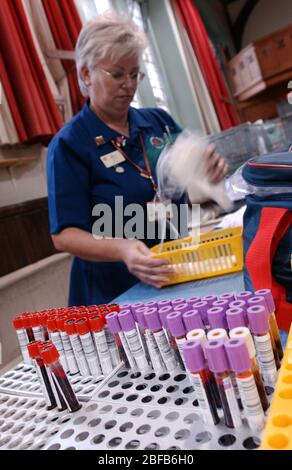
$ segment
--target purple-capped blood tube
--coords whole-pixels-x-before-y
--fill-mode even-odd
[[[182,314],[189,310],[190,308],[188,304],[181,304],[173,306],[173,311],[177,311],[181,313]]]
[[[144,314],[147,326],[153,333],[157,344],[164,362],[168,371],[172,371],[176,369],[178,365],[175,356],[175,354],[168,341],[164,331],[157,311],[156,312],[152,311],[149,311]]]
[[[172,304],[171,305],[171,300],[169,299],[164,299],[157,302],[158,309],[159,309],[166,306],[171,306]]]
[[[275,315],[275,305],[272,293],[270,289],[263,289],[255,291],[255,295],[264,297],[265,300],[267,305],[268,311],[270,315],[269,320],[270,327],[270,331],[273,335],[277,350],[278,354],[280,360],[282,360],[284,354],[278,327]]]
[[[247,312],[248,305],[247,300],[237,300],[230,302],[229,307],[230,308],[241,308],[243,309],[244,319],[245,317],[245,322],[246,326],[248,325],[248,321]]]
[[[191,310],[186,311],[188,312],[183,313],[183,320],[186,330],[187,333],[195,329],[203,329],[204,331],[204,324],[202,320],[201,316],[198,310],[197,309],[193,309]]]
[[[188,341],[183,348],[184,361],[189,374],[190,379],[195,391],[198,400],[199,408],[204,423],[211,426],[219,423],[219,419],[210,381],[210,375],[206,365],[206,361],[202,347],[200,343],[195,341]]]
[[[258,305],[250,307],[247,310],[249,321],[250,329],[252,333],[257,353],[258,360],[263,378],[266,385],[273,387],[275,386],[277,379],[277,371],[269,330],[269,326],[268,317],[263,306]]]
[[[220,307],[213,307],[207,310],[207,312],[208,322],[210,326],[211,329],[217,328],[221,328],[226,329],[227,325],[224,308]]]
[[[235,296],[233,292],[227,292],[229,293],[225,293],[218,295],[218,300],[229,300],[227,301],[231,302],[235,300]]]
[[[208,325],[207,311],[209,307],[208,308],[208,303],[205,301],[200,301],[198,302],[197,302],[192,305],[192,309],[194,309],[198,310],[201,316],[202,320],[205,325]]]
[[[205,349],[208,362],[208,366],[211,372],[213,372],[215,377],[216,383],[218,388],[223,410],[226,427],[235,428],[239,427],[242,423],[240,412],[234,390],[231,377],[229,371],[229,365],[224,346],[224,340],[211,340],[206,345]]]
[[[226,312],[226,318],[229,330],[230,329],[234,329],[232,328],[247,326],[247,323],[245,318],[244,311],[242,308],[236,307],[232,307],[234,308],[229,308]]]
[[[262,296],[252,296],[248,301],[248,305],[251,306],[258,306],[256,305],[262,306],[265,310],[267,317],[268,317],[269,331],[274,356],[277,369],[280,369],[281,365],[281,362],[278,353],[276,345],[271,326],[270,321],[270,315],[265,298]]]
[[[113,334],[119,353],[121,359],[124,363],[126,368],[130,368],[134,369],[137,367],[135,359],[132,354],[130,350],[126,339],[119,321],[118,314],[114,312],[107,315],[106,318],[107,324],[110,331]]]
[[[254,342],[250,330],[246,327],[237,327],[230,330],[229,335],[231,339],[235,338],[236,339],[240,339],[244,340],[248,350],[249,356],[252,362],[252,371],[260,398],[263,409],[265,412],[269,407],[269,401],[260,372],[258,364],[256,358],[256,352]]]
[[[187,340],[186,337],[186,330],[183,322],[182,313],[179,311],[175,311],[173,312],[168,314],[167,317],[167,321],[169,329],[170,332],[172,337],[174,338],[178,348],[179,352],[180,359],[180,363],[181,367],[185,370],[185,365],[184,363],[182,349]]]
[[[119,313],[118,316],[119,321],[127,341],[131,352],[133,357],[134,357],[138,367],[140,370],[145,371],[149,369],[149,366],[143,346],[142,342],[139,336],[134,318],[130,310],[124,310]]]
[[[176,298],[171,300],[171,305],[174,306],[182,304],[185,304],[186,302],[187,301],[183,298]]]
[[[194,297],[191,297],[187,299],[186,298],[186,303],[190,306],[191,306],[195,303],[201,301],[201,297],[197,296],[192,296]]]
[[[150,300],[152,301],[148,301],[143,304],[148,308],[154,308],[158,309],[158,305],[157,301],[156,301]]]
[[[234,371],[240,394],[245,416],[251,429],[256,432],[261,432],[265,424],[265,419],[263,410],[258,392],[252,371],[252,363],[244,340],[238,339],[230,339],[224,344],[232,371]]]
[[[251,297],[253,296],[253,292],[249,291],[243,291],[241,292],[236,294],[236,300],[242,300],[246,301]]]

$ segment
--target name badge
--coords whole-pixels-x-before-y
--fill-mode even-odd
[[[121,163],[125,161],[125,159],[123,155],[119,152],[118,151],[114,151],[100,157],[100,159],[105,166],[106,168],[110,168]]]

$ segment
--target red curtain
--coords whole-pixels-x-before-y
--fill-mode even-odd
[[[73,51],[82,25],[74,0],[42,0],[42,1],[57,49]],[[80,93],[77,78],[75,64],[74,62],[66,60],[62,60],[62,63],[66,72],[69,84],[72,108],[74,114],[78,112],[84,103],[84,99]]]
[[[205,27],[196,8],[191,0],[173,0],[174,6],[187,33],[198,61],[207,86],[222,129],[223,130],[239,124],[233,105],[228,103],[230,99],[223,76],[210,43]]]
[[[1,0],[0,23],[0,76],[19,137],[20,142],[25,143],[38,140],[46,141],[59,130],[62,125],[61,116],[53,97],[37,53],[22,4],[22,0]]]

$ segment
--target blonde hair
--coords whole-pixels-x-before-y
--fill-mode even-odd
[[[82,78],[81,74],[82,68],[86,66],[90,69],[96,65],[98,61],[104,58],[108,58],[114,62],[126,56],[135,56],[139,59],[147,45],[146,35],[141,31],[131,18],[127,16],[121,15],[110,9],[104,13],[85,23],[79,35],[75,49],[75,53],[78,81],[81,92],[83,96],[88,96],[88,92],[87,87]]]

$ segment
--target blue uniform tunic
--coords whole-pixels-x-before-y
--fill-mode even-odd
[[[141,204],[146,210],[146,203],[152,200],[155,194],[149,179],[142,177],[137,170],[127,161],[120,164],[124,169],[124,173],[117,173],[113,167],[107,168],[99,158],[115,150],[110,140],[116,140],[121,135],[106,125],[90,108],[88,102],[80,112],[60,130],[49,145],[47,163],[48,196],[50,225],[51,234],[56,234],[68,227],[76,227],[91,233],[95,219],[92,215],[93,207],[97,204],[108,204],[114,210],[116,196],[124,196],[124,206],[133,203]],[[70,282],[69,305],[85,305],[107,303],[134,285],[139,280],[130,274],[125,264],[118,262],[91,262],[75,257],[72,265]],[[125,153],[138,165],[145,169],[143,154],[139,133],[142,138],[155,178],[155,167],[157,159],[166,142],[166,130],[175,135],[182,130],[163,109],[137,109],[130,107],[129,118],[130,138],[126,137]],[[158,240],[144,241],[150,246],[155,244]],[[97,144],[96,136],[103,136]]]

